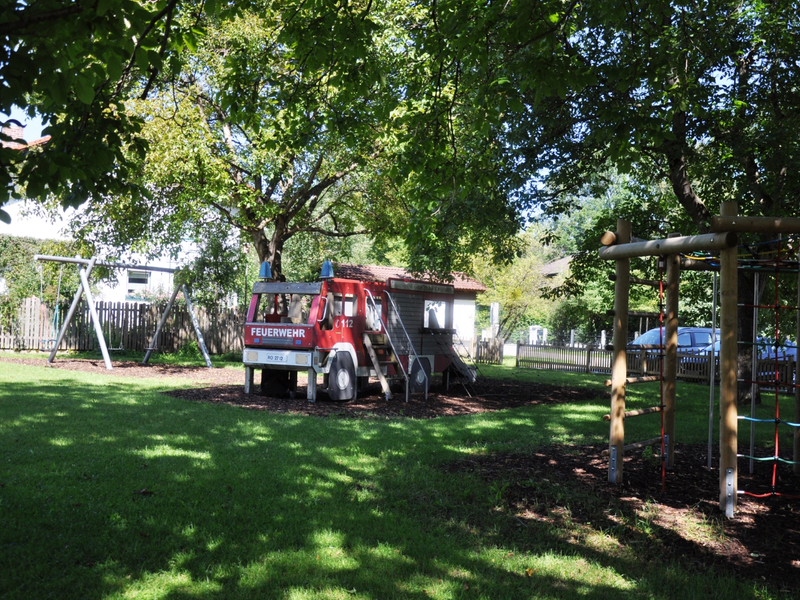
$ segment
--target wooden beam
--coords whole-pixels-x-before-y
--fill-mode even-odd
[[[710,226],[711,232],[739,232],[762,233],[780,233],[795,234],[800,233],[800,218],[794,217],[750,217],[731,215],[720,215],[711,218]]]
[[[615,233],[611,231],[605,231],[602,235],[600,239],[601,245],[606,246],[610,246],[615,244],[617,240],[617,237]]]
[[[620,241],[617,245],[601,248],[599,252],[600,259],[613,260],[629,258],[701,251],[713,251],[737,246],[737,234],[732,232],[725,232],[691,236],[686,236],[643,242],[625,244]]]
[[[625,383],[627,376],[627,322],[628,318],[630,262],[628,258],[622,257],[616,260],[615,271],[616,275],[613,329],[613,341],[612,384],[611,388],[609,450],[611,457],[609,464],[609,482],[622,483],[624,443]],[[617,240],[624,246],[629,245],[631,230],[631,223],[620,218],[617,223]]]
[[[646,375],[648,376],[632,377],[626,378],[625,383],[628,384],[633,384],[653,382],[662,380],[660,375]],[[608,387],[612,385],[612,381],[612,379],[605,380],[605,386]]]
[[[649,414],[662,412],[662,406],[653,406],[655,407],[650,407],[631,411],[627,411],[624,416],[626,418],[640,416]],[[603,421],[610,421],[610,413],[603,416]]]
[[[721,327],[720,350],[720,490],[720,506],[727,517],[732,517],[736,506],[738,489],[737,452],[738,419],[737,404],[737,323],[738,281],[737,254],[736,247],[722,250],[720,254],[721,270]],[[723,202],[721,208],[721,216],[736,217],[738,209],[736,202]]]
[[[659,437],[639,442],[629,444],[624,446],[623,451],[629,451],[655,445],[661,442],[661,438]],[[601,453],[602,456],[609,456],[609,450],[603,450]]]
[[[678,327],[679,290],[680,276],[680,260],[678,254],[670,254],[666,260],[667,279],[666,292],[665,338],[665,353],[663,379],[664,428],[665,441],[666,467],[671,469],[674,465],[675,417],[677,367]],[[677,239],[680,234],[674,234],[670,239]]]
[[[651,287],[660,288],[660,282],[658,281],[641,279],[633,277],[630,277],[629,280],[631,284],[651,286]],[[609,277],[610,280],[615,281],[615,275],[611,274]]]
[[[660,313],[655,312],[637,311],[628,311],[628,317],[635,317],[656,318],[660,318]],[[612,309],[606,311],[606,316],[614,316],[616,312]]]

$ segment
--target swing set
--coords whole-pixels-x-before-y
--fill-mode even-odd
[[[35,260],[42,261],[58,262],[62,264],[74,264],[80,265],[79,274],[80,283],[67,313],[55,338],[46,340],[50,354],[47,360],[48,364],[52,363],[81,300],[85,294],[89,309],[90,319],[94,327],[96,337],[102,353],[106,369],[113,370],[109,350],[124,350],[121,338],[119,347],[108,347],[111,343],[111,309],[108,309],[106,321],[108,325],[108,345],[105,337],[92,293],[89,284],[89,277],[94,267],[99,266],[161,272],[173,274],[177,273],[178,269],[146,265],[100,262],[95,256],[90,259],[44,255],[34,255]],[[179,291],[183,291],[187,307],[198,343],[207,367],[213,367],[194,309],[187,285],[176,282],[172,295],[161,317],[142,363],[147,365],[153,351],[157,350],[159,334],[165,324]],[[54,320],[53,331],[57,328],[58,321]],[[58,299],[55,313],[58,315]]]
[[[737,203],[724,202],[720,215],[711,219],[711,234],[692,236],[674,235],[662,240],[648,241],[631,238],[631,224],[619,218],[616,232],[606,232],[601,239],[600,259],[616,261],[615,284],[613,354],[610,421],[608,479],[615,484],[623,481],[623,452],[659,443],[662,447],[662,490],[666,480],[666,470],[674,467],[675,421],[675,388],[677,366],[678,295],[681,269],[718,271],[721,289],[720,314],[720,378],[719,495],[720,507],[727,517],[733,517],[738,496],[746,494],[754,497],[787,496],[776,489],[778,463],[791,464],[795,473],[800,473],[800,383],[780,376],[778,349],[786,346],[780,342],[780,310],[792,310],[798,313],[796,336],[800,342],[800,291],[796,306],[781,305],[777,280],[780,273],[800,273],[800,261],[787,261],[778,241],[777,259],[768,261],[739,261],[737,256],[738,234],[800,234],[800,218],[739,217]],[[625,411],[625,386],[654,380],[646,378],[627,377],[627,334],[629,285],[640,282],[630,277],[630,258],[661,256],[666,268],[666,286],[663,280],[657,284],[665,297],[663,313],[664,338],[658,349],[663,352],[662,371],[657,378],[661,383],[661,403],[649,409]],[[771,387],[775,394],[775,417],[770,419],[756,419],[753,405],[749,416],[739,416],[737,402],[737,363],[738,291],[737,278],[740,270],[767,271],[775,275],[775,304],[761,304],[758,299],[758,281],[753,303],[740,305],[748,309],[775,309],[775,341],[768,345],[775,349],[774,376],[768,381],[758,378],[757,352],[754,347],[753,378],[747,381],[752,387]],[[771,490],[765,494],[738,489],[738,458],[753,462],[772,462]],[[662,420],[661,436],[652,440],[625,445],[624,419],[659,412]],[[774,447],[771,456],[755,457],[753,432],[756,425],[774,424]],[[777,393],[783,388],[795,388],[794,421],[781,419]],[[792,429],[794,460],[787,460],[779,456],[779,429],[782,425]],[[739,453],[738,423],[741,419],[751,424],[750,454]],[[709,411],[709,446],[711,442],[714,367],[710,377],[712,384]],[[718,253],[719,259],[706,260],[703,256],[691,258],[684,255]],[[754,335],[759,325],[756,312],[754,318]],[[714,285],[714,302],[716,315],[716,285]],[[713,350],[709,359],[714,362]]]
[[[56,335],[59,329],[60,317],[60,305],[61,289],[63,270],[63,263],[59,270],[56,299],[55,306],[52,319],[48,319],[48,337],[41,337],[39,341],[39,351],[50,351],[57,346],[56,341]],[[39,307],[45,306],[43,288],[43,269],[39,268],[40,284]]]

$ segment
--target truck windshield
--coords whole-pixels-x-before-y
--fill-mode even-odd
[[[257,282],[253,290],[258,299],[253,317],[253,322],[286,323],[313,323],[313,317],[319,304],[319,294],[321,290],[321,284],[297,284],[270,282]]]

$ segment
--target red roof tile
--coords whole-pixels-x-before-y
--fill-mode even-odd
[[[416,279],[409,272],[402,268],[371,265],[358,265],[334,263],[334,271],[337,277],[362,281],[386,282],[389,278],[408,279]],[[456,291],[482,292],[487,288],[473,278],[458,272],[454,272],[452,284]],[[435,280],[428,276],[423,276],[423,280]]]

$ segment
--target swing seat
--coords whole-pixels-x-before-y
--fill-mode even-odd
[[[39,348],[40,351],[46,351],[48,352],[53,350],[55,346],[57,339],[40,339]]]

